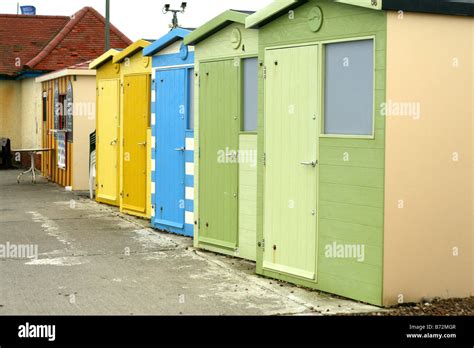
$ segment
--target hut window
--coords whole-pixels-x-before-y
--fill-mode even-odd
[[[372,135],[373,131],[374,96],[374,49],[373,40],[361,40],[345,42],[325,44],[325,75],[324,98],[324,134],[361,135]]]
[[[257,127],[258,109],[258,58],[247,58],[243,60],[243,98],[244,114],[243,131],[256,131]]]
[[[188,129],[190,130],[194,130],[194,79],[194,75],[195,71],[194,68],[190,68],[192,69],[188,69],[188,82],[189,98],[188,103],[189,107],[188,118]]]

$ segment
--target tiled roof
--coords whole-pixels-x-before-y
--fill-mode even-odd
[[[26,71],[55,71],[96,58],[105,52],[105,18],[92,7],[85,7],[72,16],[40,16],[18,15],[0,15],[0,75],[14,76]],[[111,24],[111,35],[110,42],[112,47],[123,48],[128,46],[133,42]]]

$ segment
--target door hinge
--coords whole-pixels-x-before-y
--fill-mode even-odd
[[[258,245],[258,247],[262,248],[263,251],[265,251],[265,239],[261,239],[263,240],[257,243]]]
[[[263,71],[263,78],[266,79],[267,74],[267,70],[266,66],[264,66]]]
[[[263,165],[266,166],[266,153],[264,153],[263,156]]]

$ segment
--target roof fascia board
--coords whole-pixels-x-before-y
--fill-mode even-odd
[[[231,23],[236,23],[245,24],[245,20],[249,15],[245,13],[231,10],[227,10],[195,30],[184,38],[184,45],[193,45],[199,42],[204,40],[210,36],[217,32]]]
[[[151,44],[143,50],[143,56],[150,56],[154,55],[163,49],[167,47],[176,41],[184,39],[191,31],[186,29],[180,28],[176,28],[171,31],[159,39]]]
[[[125,58],[132,56],[138,52],[150,45],[150,42],[143,39],[140,39],[132,44],[122,51],[113,56],[113,63],[118,63],[122,62]]]

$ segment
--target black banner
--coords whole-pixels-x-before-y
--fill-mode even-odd
[[[83,316],[69,317],[16,317],[0,317],[0,344],[1,348],[30,346],[107,345],[129,345],[134,347],[149,344],[159,345],[164,344],[174,345],[181,344],[192,346],[197,345],[254,344],[258,345],[279,344],[294,346],[298,344],[325,345],[364,345],[368,344],[402,346],[425,346],[430,347],[441,345],[452,347],[472,347],[474,340],[472,330],[474,323],[473,317],[326,317],[306,316],[286,317],[194,317],[190,316],[150,317],[131,316],[127,317],[87,317]]]

